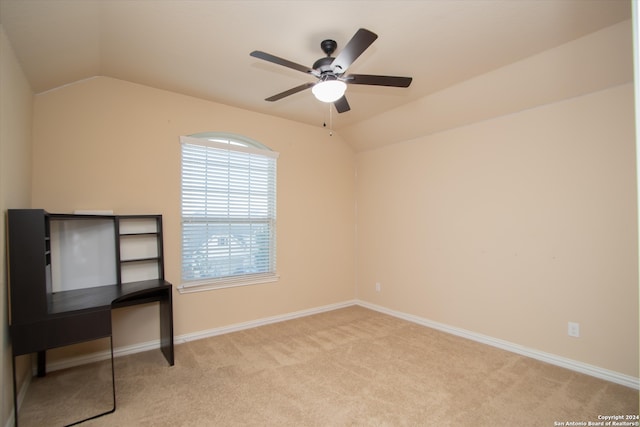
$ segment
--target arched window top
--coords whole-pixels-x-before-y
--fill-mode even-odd
[[[273,151],[272,149],[265,145],[248,137],[236,134],[223,132],[202,132],[187,136],[194,138],[207,139],[205,140],[232,145],[263,150]]]

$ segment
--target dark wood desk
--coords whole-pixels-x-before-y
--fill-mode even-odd
[[[161,350],[170,366],[174,364],[172,284],[164,280],[161,215],[96,216],[63,214],[49,214],[40,209],[8,210],[8,248],[10,311],[10,335],[12,343],[15,425],[18,426],[18,414],[15,360],[17,356],[33,353],[38,353],[38,376],[46,375],[46,350],[102,338],[109,338],[111,350],[113,409],[71,424],[76,424],[116,411],[111,310],[117,308],[159,302]],[[81,221],[91,229],[92,220],[101,226],[112,223],[115,254],[109,258],[115,260],[116,284],[53,292],[51,266],[51,221]],[[156,255],[141,258],[121,259],[121,238],[134,239],[140,236],[153,239]],[[123,266],[133,263],[152,263],[152,271],[157,271],[157,278],[122,283]],[[151,221],[155,230],[121,232],[121,221]]]

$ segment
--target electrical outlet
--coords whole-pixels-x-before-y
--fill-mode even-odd
[[[375,288],[376,292],[381,292],[381,286],[380,282],[376,282],[375,284]]]
[[[568,335],[572,337],[579,337],[580,335],[580,327],[579,323],[575,322],[568,322]]]

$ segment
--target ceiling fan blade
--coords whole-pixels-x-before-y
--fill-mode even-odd
[[[310,68],[293,62],[270,54],[260,51],[254,51],[250,53],[250,56],[264,60],[275,64],[284,66],[295,70],[314,75],[319,75],[316,71]]]
[[[349,84],[372,85],[384,86],[401,87],[406,88],[413,82],[411,77],[388,76],[357,74],[350,74],[344,78],[345,82]]]
[[[304,84],[303,84],[288,90],[272,96],[268,98],[265,99],[265,101],[269,101],[271,102],[276,101],[288,96],[302,91],[311,87],[315,85],[315,83],[309,82]]]
[[[379,37],[374,33],[361,27],[333,61],[332,66],[336,74],[343,74],[351,64]]]
[[[350,110],[350,107],[345,96],[342,96],[341,98],[334,102],[334,104],[339,114],[340,113],[346,112]]]

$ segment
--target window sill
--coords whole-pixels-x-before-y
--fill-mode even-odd
[[[180,294],[184,294],[236,287],[254,285],[279,281],[279,275],[275,274],[264,274],[266,275],[244,276],[231,278],[217,279],[213,279],[201,281],[197,281],[184,283],[178,286],[177,289]]]

